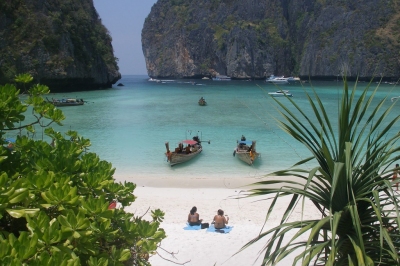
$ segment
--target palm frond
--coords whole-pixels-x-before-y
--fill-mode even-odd
[[[262,198],[266,196],[273,195],[263,226],[258,236],[243,246],[242,250],[263,239],[267,239],[266,244],[260,252],[264,254],[263,265],[274,265],[290,254],[297,253],[293,265],[301,261],[303,265],[315,264],[334,265],[400,265],[399,251],[400,245],[400,235],[399,231],[400,217],[398,197],[392,188],[390,165],[400,159],[398,141],[400,137],[399,132],[393,134],[393,127],[398,123],[400,116],[388,119],[395,103],[385,109],[386,97],[378,101],[375,99],[379,86],[371,89],[372,81],[363,89],[359,91],[357,81],[353,88],[349,88],[345,77],[336,120],[325,108],[322,100],[315,89],[311,86],[311,94],[305,92],[312,113],[306,113],[293,99],[288,98],[290,105],[274,99],[283,120],[278,122],[282,129],[307,148],[312,155],[298,162],[291,168],[274,172],[268,175],[261,181],[255,183],[245,196]],[[303,212],[306,201],[312,202],[322,218],[307,220],[290,221],[290,216],[298,206],[300,199]],[[279,225],[270,229],[266,226],[280,199],[291,195]],[[312,169],[302,169],[306,163],[317,163]],[[273,180],[270,176],[292,177],[289,179]]]

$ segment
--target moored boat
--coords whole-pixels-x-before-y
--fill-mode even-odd
[[[206,106],[207,104],[207,103],[203,97],[202,96],[198,102],[199,105],[202,106]]]
[[[227,81],[231,80],[231,77],[224,75],[217,75],[216,77],[212,78],[213,80],[218,81]]]
[[[301,81],[299,77],[288,77],[287,80],[289,83],[300,83]]]
[[[75,106],[84,105],[84,100],[82,99],[71,98],[65,99],[55,99],[53,97],[51,101],[47,99],[48,101],[49,102],[56,106]]]
[[[293,95],[287,90],[279,90],[279,91],[267,93],[270,95],[274,97],[282,97],[286,96],[289,97],[293,97]]]
[[[193,139],[186,139],[180,142],[179,141],[178,147],[175,148],[172,152],[169,147],[169,142],[165,142],[166,150],[167,150],[165,154],[167,158],[167,162],[169,162],[171,166],[189,161],[197,156],[202,152],[202,148],[201,141],[198,136],[194,136]],[[207,142],[210,143],[210,141]]]
[[[243,135],[241,139],[241,140],[237,142],[237,146],[232,155],[237,157],[241,160],[249,165],[252,165],[257,158],[260,157],[260,153],[256,152],[256,141],[248,141]]]
[[[271,75],[267,80],[266,78],[266,82],[276,84],[287,84],[289,83],[288,78],[284,78],[283,76],[279,77],[277,77],[273,75]]]

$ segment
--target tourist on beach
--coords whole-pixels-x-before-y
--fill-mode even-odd
[[[393,174],[392,181],[395,182],[396,182],[396,180],[398,177],[399,168],[398,170],[399,166],[399,164],[397,164],[396,163],[395,168],[393,172]],[[396,186],[396,190],[398,190],[398,182],[394,185]]]
[[[190,226],[199,225],[201,225],[202,219],[199,219],[199,214],[197,213],[197,209],[194,205],[190,211],[190,212],[188,216],[188,222]]]
[[[223,209],[222,211],[220,208],[217,212],[217,215],[215,215],[213,220],[212,224],[214,224],[215,229],[220,229],[225,228],[228,223],[229,219],[229,217],[225,218]]]

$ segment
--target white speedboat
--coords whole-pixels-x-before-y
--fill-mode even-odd
[[[267,93],[270,95],[274,97],[282,97],[286,96],[289,97],[293,97],[293,95],[287,90],[279,90],[279,91]]]
[[[285,84],[289,83],[288,78],[284,78],[283,76],[279,77],[274,77],[276,76],[272,75],[267,79],[266,78],[266,82],[277,84]]]
[[[288,77],[287,79],[289,83],[300,83],[301,81],[299,77]]]
[[[217,76],[213,78],[213,80],[218,81],[227,81],[231,80],[231,77],[223,75],[217,75]]]

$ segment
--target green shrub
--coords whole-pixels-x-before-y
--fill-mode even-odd
[[[148,258],[155,252],[160,241],[166,237],[164,230],[158,227],[165,214],[159,210],[152,211],[153,221],[146,221],[122,209],[107,209],[111,200],[116,199],[125,207],[135,201],[134,193],[135,184],[129,182],[117,183],[113,178],[115,170],[109,162],[103,161],[94,153],[86,152],[91,142],[72,131],[68,131],[65,137],[48,126],[54,123],[61,125],[64,116],[61,111],[43,99],[42,95],[49,93],[48,86],[34,85],[28,91],[28,98],[22,103],[19,98],[19,92],[14,85],[8,84],[0,87],[0,139],[2,144],[0,148],[0,265],[149,265]],[[21,131],[33,132],[33,125],[46,127],[45,134],[55,142],[51,144],[42,140],[33,140],[26,136],[20,134],[10,148],[5,141],[5,132]],[[33,110],[34,118],[33,122],[25,123],[25,115],[29,107]],[[30,75],[21,75],[15,80],[26,83],[33,79]]]

